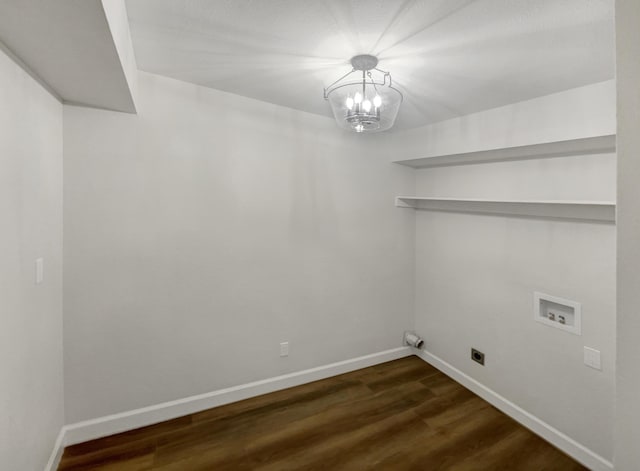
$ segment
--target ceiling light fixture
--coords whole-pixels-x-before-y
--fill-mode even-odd
[[[329,101],[335,118],[339,126],[359,133],[384,131],[392,127],[396,119],[403,97],[402,93],[397,89],[393,87],[390,73],[377,68],[378,60],[374,55],[356,55],[351,60],[352,70],[324,89],[324,98]]]

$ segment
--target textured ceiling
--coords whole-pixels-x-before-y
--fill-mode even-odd
[[[121,50],[118,45],[120,37],[112,35],[112,28],[118,21],[112,14],[124,10],[124,3],[110,1],[108,7],[99,0],[59,0],[53,1],[31,0],[0,0],[0,50],[6,48],[27,66],[27,70],[64,102],[128,112],[136,112],[134,100],[127,79],[127,63],[123,66]],[[127,26],[123,14],[122,25]],[[135,71],[135,65],[131,63],[131,70]]]
[[[126,0],[138,67],[143,70],[310,112],[331,116],[331,111],[322,94],[323,87],[350,70],[349,57],[361,53],[372,53],[380,58],[379,68],[391,71],[395,82],[406,96],[395,128],[409,128],[613,78],[614,74],[614,0]]]

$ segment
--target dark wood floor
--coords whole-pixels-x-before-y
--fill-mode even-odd
[[[570,458],[440,372],[416,357],[409,357],[324,380],[250,399],[159,424],[66,448],[59,470],[111,470],[115,471],[154,470],[172,471],[209,470],[221,471],[268,470],[500,470],[572,470],[585,469]]]

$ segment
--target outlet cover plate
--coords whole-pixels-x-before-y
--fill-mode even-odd
[[[35,264],[36,269],[35,270],[36,274],[35,279],[35,284],[39,284],[43,283],[44,279],[44,259],[41,257],[36,259]]]
[[[601,351],[588,347],[584,347],[584,363],[588,366],[597,370],[602,370],[601,361]]]
[[[285,357],[289,356],[289,342],[283,342],[281,343],[280,344],[280,355],[281,357]]]

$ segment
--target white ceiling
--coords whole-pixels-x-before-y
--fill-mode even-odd
[[[614,0],[126,0],[137,62],[140,69],[293,108],[330,116],[331,111],[322,94],[323,87],[350,70],[349,57],[361,53],[372,53],[380,58],[379,68],[391,71],[394,81],[406,96],[395,129],[413,127],[613,78],[614,74]]]
[[[111,31],[105,6],[101,0],[58,0],[54,1],[32,0],[0,0],[0,49],[6,49],[28,67],[28,71],[64,102],[135,113],[135,105],[118,49]],[[108,6],[118,7],[118,2],[111,1]],[[124,13],[124,2],[120,8]]]

